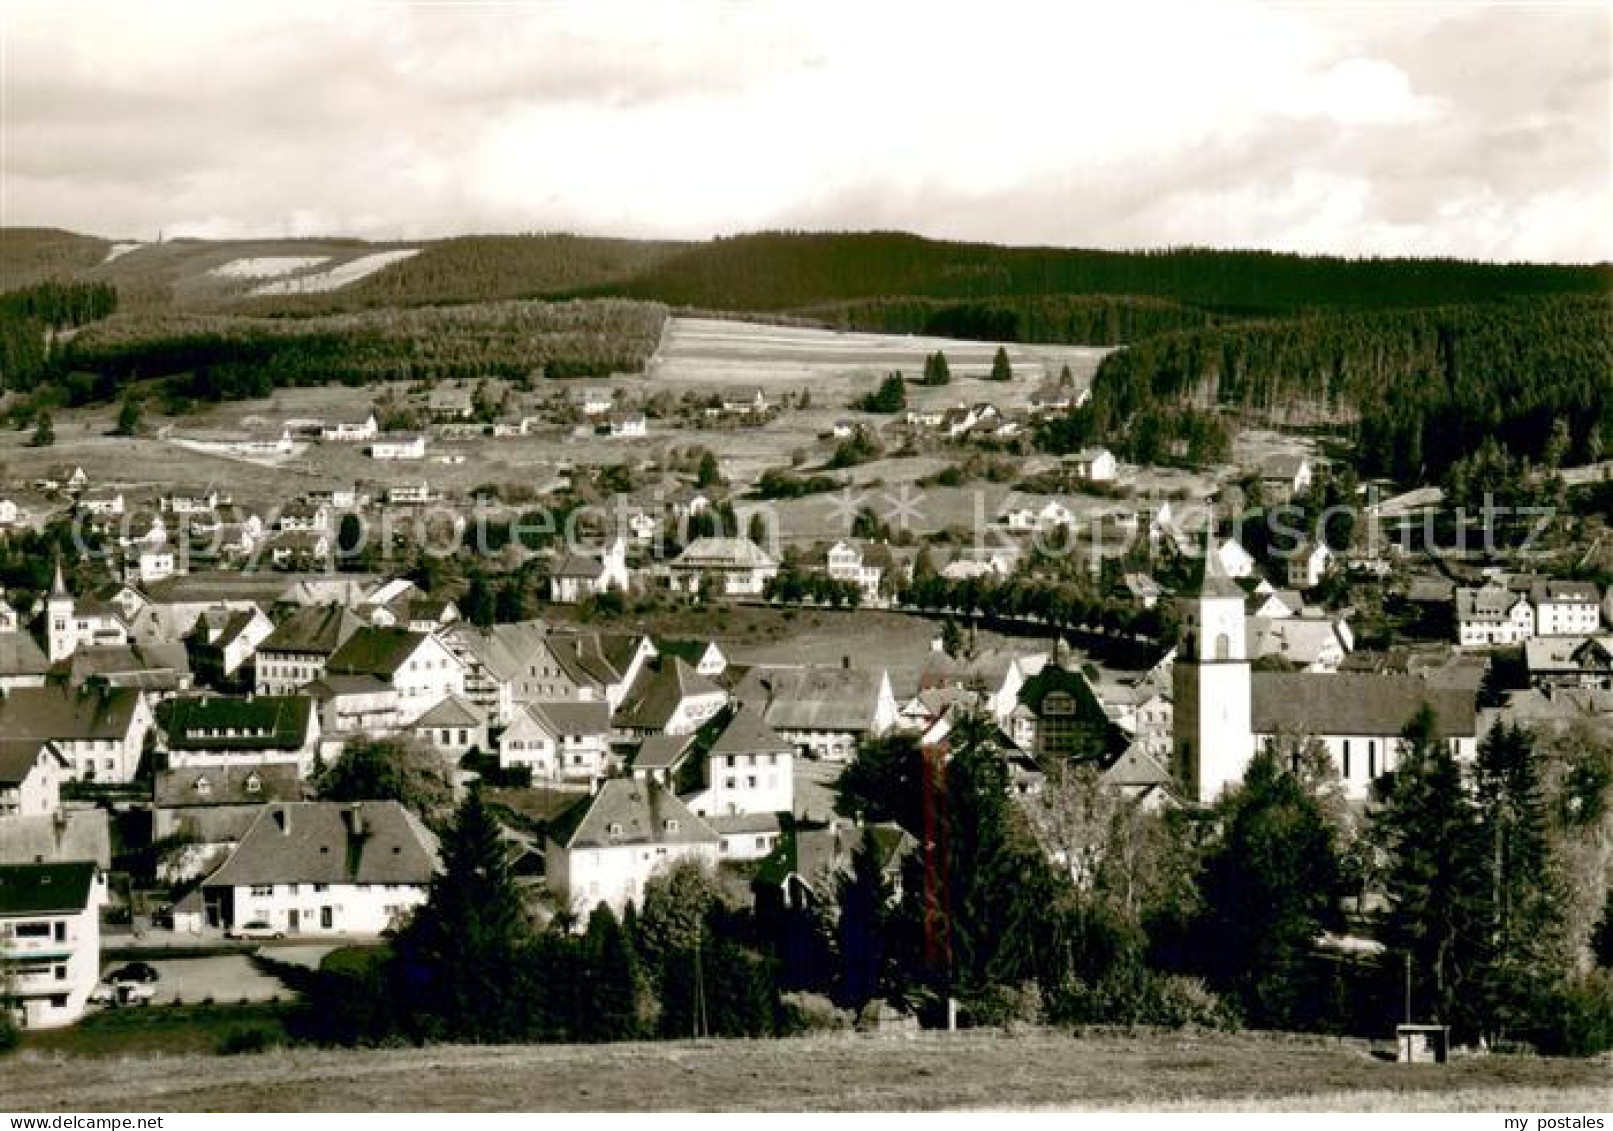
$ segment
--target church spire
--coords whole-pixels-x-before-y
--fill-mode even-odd
[[[1242,601],[1246,595],[1227,572],[1218,552],[1213,525],[1206,535],[1204,571],[1200,594],[1204,598],[1234,598]]]
[[[55,562],[55,567],[52,585],[47,599],[52,602],[72,600],[72,596],[65,583],[59,556]]]

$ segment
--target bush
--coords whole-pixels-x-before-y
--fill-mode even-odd
[[[252,1054],[265,1052],[277,1047],[283,1042],[278,1034],[262,1028],[233,1029],[223,1037],[218,1046],[218,1054],[224,1056]]]
[[[17,1049],[21,1042],[21,1034],[20,1030],[12,1018],[9,1006],[0,1002],[0,1056]]]
[[[1042,1025],[1046,1019],[1041,992],[1035,983],[1026,983],[1020,986],[992,985],[963,1003],[965,1013],[971,1026],[1004,1028],[1011,1031],[1022,1026]]]
[[[1560,992],[1559,1006],[1551,1012],[1558,1018],[1557,1027],[1546,1031],[1541,1042],[1541,1051],[1551,1055],[1578,1056],[1594,1056],[1613,1049],[1613,971],[1598,969],[1590,972],[1566,984]]]
[[[851,1030],[855,1020],[852,1014],[835,1006],[829,997],[805,991],[781,995],[779,1029],[782,1034],[798,1034],[814,1032],[837,1032]]]

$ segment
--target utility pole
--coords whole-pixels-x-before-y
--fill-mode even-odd
[[[1405,1022],[1408,1026],[1413,1023],[1412,1010],[1412,957],[1411,952],[1407,950],[1404,957],[1405,961]]]

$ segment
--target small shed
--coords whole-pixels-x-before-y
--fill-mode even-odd
[[[1404,1063],[1446,1063],[1449,1053],[1449,1025],[1405,1023],[1396,1026],[1397,1050],[1397,1061]]]

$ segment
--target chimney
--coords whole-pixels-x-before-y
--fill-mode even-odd
[[[289,836],[291,831],[290,826],[291,825],[289,808],[281,806],[275,810],[274,818],[279,825],[283,835]]]

